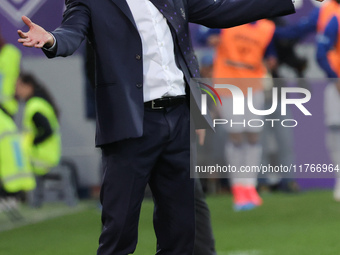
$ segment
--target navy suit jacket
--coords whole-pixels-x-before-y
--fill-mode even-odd
[[[61,26],[52,32],[57,42],[56,50],[52,52],[44,51],[49,58],[60,56],[69,56],[77,49],[86,36],[94,47],[96,58],[96,86],[95,91],[97,120],[96,145],[99,146],[124,139],[140,137],[143,133],[143,117],[144,113],[143,98],[143,76],[142,43],[131,12],[125,0],[66,0],[66,8]],[[294,7],[291,0],[170,0],[177,12],[183,14],[183,25],[188,30],[188,23],[192,22],[214,28],[225,28],[250,22],[254,20],[293,13]],[[179,48],[175,40],[175,53],[177,62],[184,74],[187,84],[189,84],[190,75]],[[197,93],[198,89],[190,88],[194,107],[193,111],[199,116],[200,97]],[[205,126],[199,125],[197,127],[202,128]],[[203,121],[207,125],[207,121]]]

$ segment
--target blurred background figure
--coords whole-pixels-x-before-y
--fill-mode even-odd
[[[321,7],[316,7],[312,10],[308,16],[301,17],[299,21],[291,25],[287,26],[282,26],[278,25],[276,29],[275,36],[281,39],[300,40],[304,38],[308,35],[316,32],[319,34],[324,31],[326,26],[330,20],[336,13],[339,6],[340,0],[330,0],[323,3]]]
[[[288,26],[278,26],[275,32],[275,37],[284,40],[300,40],[304,38],[308,35],[312,33],[316,33],[320,35],[324,32],[327,25],[330,21],[333,16],[338,12],[340,0],[329,0],[322,4],[322,6],[314,8],[311,12],[308,17],[303,17],[296,23],[292,25]],[[335,66],[339,66],[339,60],[338,56],[334,51],[330,49],[327,56],[328,60],[327,63],[322,62],[318,61],[320,65],[323,70],[328,70],[327,65],[328,61],[335,69]],[[326,71],[327,74],[330,73]]]
[[[15,98],[15,87],[16,81],[20,71],[21,53],[14,45],[7,43],[2,36],[0,30],[0,102],[2,109],[12,116],[17,112],[18,108],[18,104]]]
[[[227,134],[223,126],[218,125],[215,127],[215,131],[211,130],[206,130],[205,140],[203,145],[198,144],[197,151],[198,155],[197,160],[197,165],[202,165],[204,166],[217,164],[222,165],[226,165],[226,159],[224,153],[225,145],[227,141]],[[223,193],[229,192],[230,190],[228,179],[216,175],[211,178],[202,178],[200,179],[202,186],[204,192],[208,194]],[[213,53],[208,52],[203,55],[200,59],[200,69],[201,77],[205,83],[212,85],[213,65],[213,59],[214,61]],[[212,101],[213,100],[208,100],[208,106],[209,112],[213,119],[221,119],[219,111]]]
[[[273,50],[275,58],[271,58],[267,63],[268,67],[268,71],[273,78],[282,78],[285,74],[281,74],[280,67],[284,65],[292,70],[298,78],[302,78],[307,67],[307,60],[297,54],[295,47],[297,44],[297,39],[293,37],[289,38],[284,37],[292,30],[284,28],[287,26],[285,18],[272,18],[272,20],[275,24],[275,32],[270,46]],[[265,125],[262,134],[261,142],[263,146],[263,154],[262,159],[264,164],[270,164],[274,166],[278,165],[289,165],[295,163],[294,152],[293,130],[285,128],[279,125],[272,127]],[[293,174],[280,173],[273,173],[259,176],[259,190],[281,191],[288,192],[295,192],[299,191],[299,186],[296,181]],[[275,112],[268,117],[271,119],[281,119],[281,88],[287,86],[285,79],[272,79],[268,78],[264,84],[265,98],[265,105],[264,109],[269,109],[273,103],[272,94],[272,90],[275,86],[278,90],[278,106]],[[219,43],[219,37],[213,35],[219,33],[219,30],[210,29],[200,26],[196,34],[196,40],[203,46],[214,46]],[[228,181],[221,179],[221,190],[228,190]],[[309,87],[304,79],[298,79],[298,86]],[[292,119],[292,114],[289,107],[286,114]],[[215,141],[217,145],[221,140]],[[206,158],[208,154],[204,154]]]
[[[295,160],[294,141],[294,134],[292,129],[279,125],[264,125],[262,140],[263,148],[263,152],[262,163],[265,165],[279,166],[281,165],[285,166],[294,164]],[[263,191],[297,193],[299,190],[299,186],[295,178],[295,173],[283,173],[268,173],[259,175],[259,192]],[[265,109],[269,109],[272,105],[273,99],[272,93],[273,87],[277,88],[278,94],[278,104],[276,110],[271,114],[266,117],[269,119],[278,119],[282,118],[281,111],[281,88],[286,87],[287,83],[285,79],[273,79],[273,82],[265,82]],[[288,106],[286,116],[288,119],[293,117],[291,110]]]
[[[277,65],[271,70],[271,74],[273,78],[278,78],[283,76],[280,73],[280,66],[285,65],[291,69],[292,69],[296,76],[300,78],[304,77],[304,72],[307,67],[307,59],[298,55],[295,48],[298,42],[295,38],[290,38],[280,34],[280,30],[287,27],[287,23],[285,19],[281,17],[277,17],[270,19],[275,23],[276,27],[274,35],[274,43],[277,55]]]
[[[324,71],[328,78],[331,78],[330,83],[326,88],[324,94],[324,105],[325,123],[327,127],[326,142],[333,164],[339,168],[340,164],[340,84],[339,80],[340,74],[340,34],[339,30],[340,22],[340,7],[338,6],[334,16],[329,20],[323,34],[318,35],[317,54],[317,59],[320,66]],[[336,201],[340,202],[340,171],[335,171],[336,176],[333,196]]]
[[[207,40],[211,46],[216,47],[213,71],[213,78],[255,78],[247,81],[240,79],[235,79],[235,83],[242,90],[244,95],[248,96],[247,91],[248,87],[252,87],[253,106],[257,109],[263,109],[264,105],[263,79],[267,74],[267,69],[272,70],[276,65],[276,54],[273,42],[273,37],[275,30],[275,25],[272,21],[266,20],[262,20],[230,29],[208,31],[207,36]],[[256,166],[260,165],[262,154],[262,146],[260,142],[260,137],[261,127],[249,127],[240,123],[247,122],[251,119],[259,119],[247,109],[244,116],[232,115],[232,108],[233,100],[229,91],[225,90],[219,90],[219,94],[223,97],[222,101],[223,107],[221,113],[222,118],[238,123],[233,125],[226,125],[229,136],[229,141],[226,146],[226,157],[229,163],[238,169],[242,166]],[[258,206],[262,205],[262,199],[258,194],[256,189],[257,181],[257,173],[248,173],[242,178],[239,173],[230,173],[231,188],[234,199],[234,208],[236,211],[243,210],[248,210]]]
[[[33,193],[33,197],[31,203],[32,206],[37,207],[41,207],[43,196],[43,178],[49,171],[53,167],[58,165],[61,155],[61,138],[59,132],[58,110],[52,97],[43,85],[39,83],[37,79],[31,74],[27,74],[21,73],[18,79],[16,87],[16,96],[25,102],[25,106],[22,125],[24,129],[24,145],[29,154],[32,165],[32,169],[36,176],[37,187]]]
[[[0,108],[0,205],[9,212],[16,207],[17,199],[24,199],[24,194],[20,192],[26,192],[34,189],[36,185],[34,176],[31,170],[31,167],[27,153],[23,149],[22,136],[19,132],[11,116]],[[9,203],[9,200],[15,203]]]
[[[213,55],[208,53],[207,52],[200,60],[200,70],[201,76],[202,78],[211,79],[213,74]]]

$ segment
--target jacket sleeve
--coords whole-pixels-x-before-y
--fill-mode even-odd
[[[290,14],[295,12],[295,9],[292,0],[187,0],[187,5],[189,17],[189,22],[200,24],[212,28],[226,28],[243,24],[265,18]]]
[[[92,0],[66,0],[66,9],[64,13],[62,22],[60,26],[55,30],[51,32],[54,36],[56,40],[56,46],[54,50],[50,51],[43,49],[44,53],[48,58],[52,58],[57,56],[61,56],[65,57],[73,54],[87,35],[90,25],[90,10],[89,5]]]
[[[36,145],[40,144],[41,143],[51,136],[53,133],[52,127],[51,126],[48,120],[44,115],[39,112],[36,112],[33,116],[32,120],[38,132],[34,138],[33,144]]]

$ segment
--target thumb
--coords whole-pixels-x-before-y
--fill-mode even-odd
[[[32,28],[34,24],[27,16],[22,16],[22,19],[25,24],[30,28]]]

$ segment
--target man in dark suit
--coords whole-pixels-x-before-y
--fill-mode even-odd
[[[43,28],[31,22],[26,16],[22,19],[30,29],[26,34],[19,30],[20,41],[24,46],[42,48],[48,57],[69,56],[76,50],[85,37],[93,44],[96,56],[96,102],[97,120],[96,145],[102,147],[103,163],[105,171],[101,193],[103,230],[99,242],[98,255],[123,255],[133,253],[136,246],[139,214],[145,186],[149,183],[153,193],[155,205],[154,216],[154,226],[157,238],[157,254],[180,255],[192,255],[194,240],[194,181],[190,177],[190,133],[195,121],[196,127],[203,128],[209,126],[209,120],[204,118],[199,114],[200,94],[198,87],[189,85],[190,77],[199,77],[197,61],[192,48],[189,35],[188,21],[211,27],[225,28],[273,16],[294,13],[293,0],[117,0],[66,0],[67,6],[61,26],[51,33],[46,32]],[[191,112],[197,115],[192,122],[187,100],[188,96],[192,96]]]

